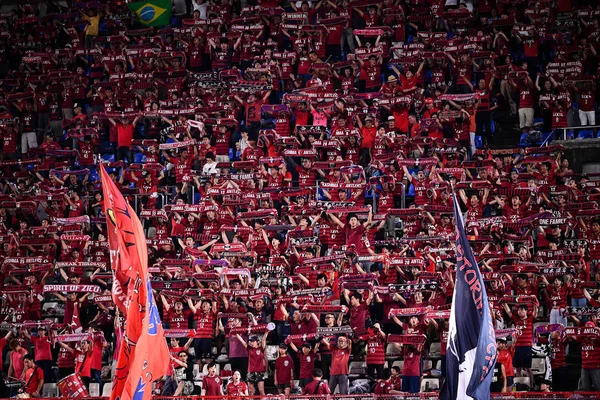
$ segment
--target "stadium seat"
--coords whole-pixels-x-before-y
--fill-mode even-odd
[[[439,385],[439,379],[434,377],[427,377],[422,379],[421,384],[421,392],[427,392],[439,390],[440,386]]]
[[[134,163],[145,163],[146,161],[146,156],[142,153],[135,153],[134,156]]]
[[[431,358],[435,358],[436,359],[441,357],[441,343],[439,342],[432,342],[430,348],[429,353]]]
[[[103,384],[102,397],[110,397],[112,390],[112,386],[113,386],[112,382],[108,382]]]
[[[475,138],[475,146],[478,150],[479,149],[483,148],[483,143],[482,136],[476,135]]]
[[[279,350],[278,352],[279,346],[277,345],[268,345],[265,350],[267,356],[267,360],[270,361],[274,361],[277,359]]]
[[[529,377],[515,377],[514,380],[514,384],[520,384],[525,385],[529,388],[531,388],[531,385]]]
[[[532,373],[535,375],[544,375],[546,372],[546,362],[545,358],[535,358],[535,356],[532,360]]]
[[[57,385],[56,383],[45,383],[42,388],[42,397],[47,398],[51,398],[58,397],[59,395]]]
[[[577,139],[589,139],[594,138],[594,131],[592,130],[580,130],[577,135]]]
[[[100,391],[99,393],[100,387],[99,383],[93,382],[89,384],[89,393],[90,397],[96,397],[100,396]]]
[[[399,358],[402,354],[400,350],[395,347],[393,343],[388,343],[387,347],[386,348],[386,359],[394,359]]]
[[[422,362],[422,370],[424,371],[431,370],[433,367],[433,363],[431,359],[423,359]]]
[[[402,372],[403,366],[404,361],[402,360],[397,360],[393,362],[392,367],[399,367]]]
[[[220,374],[221,377],[227,377],[232,376],[232,369],[231,364],[227,363],[229,364],[225,364]]]
[[[102,155],[102,159],[107,162],[115,162],[115,158],[114,154],[110,153],[112,154],[104,154]]]
[[[366,362],[362,361],[352,361],[349,365],[349,370],[348,377],[351,378],[357,378],[361,376],[364,376],[366,372]]]

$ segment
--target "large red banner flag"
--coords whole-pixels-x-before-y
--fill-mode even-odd
[[[109,177],[104,167],[100,163],[100,173],[104,197],[103,209],[106,216],[110,252],[111,266],[113,273],[113,299],[126,318],[125,331],[118,358],[111,396],[111,400],[147,400],[151,398],[153,381],[160,379],[166,372],[170,361],[170,357],[158,311],[153,295],[148,273],[146,241],[142,226],[136,214]]]

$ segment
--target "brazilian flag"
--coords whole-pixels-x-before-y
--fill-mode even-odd
[[[170,24],[172,4],[172,0],[149,0],[137,2],[127,4],[128,8],[136,14],[140,23],[147,26],[162,26]]]

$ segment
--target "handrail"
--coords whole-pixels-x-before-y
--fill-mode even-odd
[[[592,129],[596,134],[600,129],[600,125],[594,125],[592,126],[588,125],[583,126],[570,127],[560,128],[555,128],[548,137],[544,140],[540,146],[541,147],[547,146],[558,131],[562,131],[562,140],[567,140],[567,131],[584,130]]]

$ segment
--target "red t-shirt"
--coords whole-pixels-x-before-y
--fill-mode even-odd
[[[314,367],[316,355],[314,351],[312,351],[305,355],[301,350],[298,352],[298,356],[300,363],[300,370],[299,379],[308,379],[312,378],[312,371]]]
[[[248,372],[250,373],[255,372],[260,373],[266,371],[265,360],[265,355],[263,347],[255,348],[248,347]]]
[[[326,381],[321,381],[313,380],[313,381],[306,385],[302,392],[303,395],[311,394],[316,395],[326,395],[331,394],[331,392],[328,385]]]
[[[275,364],[275,372],[277,383],[281,385],[281,384],[290,383],[292,379],[292,373],[294,364],[292,358],[288,355],[284,356],[281,356],[276,359]]]
[[[416,351],[409,351],[406,347],[404,350],[404,361],[402,375],[405,376],[421,376],[420,365],[421,357],[421,353]]]
[[[330,371],[330,375],[348,375],[348,364],[350,356],[350,352],[348,348],[342,349],[336,347],[332,347],[331,353],[332,355],[332,359]]]
[[[31,340],[34,346],[35,361],[48,360],[52,361],[51,347],[51,343],[47,336],[41,339],[39,336],[32,336]],[[4,346],[0,345],[0,349]]]
[[[132,141],[134,132],[134,128],[133,124],[128,124],[126,125],[118,123],[120,124],[117,124],[118,144],[119,147],[129,147]]]
[[[36,367],[28,369],[25,374],[25,381],[27,385],[24,389],[25,392],[30,394],[34,393],[37,389],[40,382],[44,380],[44,375],[42,369],[36,366]]]
[[[87,354],[82,352],[79,350],[75,350],[73,354],[74,354],[76,364],[75,367],[75,371],[80,373],[81,377],[91,377],[91,368],[93,357],[93,352],[89,351]]]
[[[220,388],[222,382],[220,377],[216,375],[214,376],[206,375],[203,379],[202,383],[202,387],[205,391],[205,396],[220,396],[221,392]]]
[[[92,361],[91,368],[97,370],[102,370],[102,359],[103,343],[101,339],[97,338],[93,341],[92,357]]]

